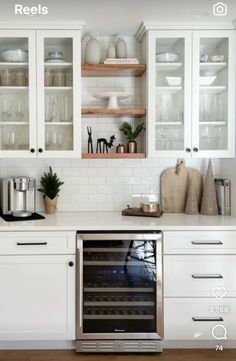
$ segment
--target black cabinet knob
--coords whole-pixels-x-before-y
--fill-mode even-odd
[[[194,152],[198,152],[198,148],[196,147],[194,147],[193,150]]]
[[[31,153],[34,153],[35,151],[34,147],[33,149],[32,147],[30,150]]]
[[[43,151],[42,147],[41,149],[40,147],[38,150],[39,153],[42,153]]]
[[[71,260],[69,263],[70,268],[71,267],[75,266],[74,265],[74,264]]]
[[[190,148],[186,148],[186,152],[190,153],[191,151],[191,149]]]

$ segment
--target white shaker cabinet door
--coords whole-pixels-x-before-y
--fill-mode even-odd
[[[171,255],[169,256],[165,256],[164,265],[164,293],[165,297],[213,297],[212,290],[216,287],[225,287],[227,297],[236,297],[236,256],[222,255],[223,256],[215,255]]]
[[[199,340],[214,341],[212,333],[218,337],[222,336],[224,332],[222,326],[226,328],[226,334],[227,340],[236,340],[236,324],[235,320],[236,316],[236,299],[225,298],[219,301],[215,299],[204,298],[206,299],[197,298],[193,299],[189,298],[165,298],[164,311],[165,329],[164,336],[166,340],[192,340],[196,341]],[[217,340],[215,340],[216,344],[217,344]],[[214,327],[218,325],[219,327]],[[224,340],[218,341],[221,342]]]
[[[39,256],[33,256],[0,256],[0,341],[17,340],[73,340],[75,337],[75,256],[70,255],[56,256],[49,255]]]

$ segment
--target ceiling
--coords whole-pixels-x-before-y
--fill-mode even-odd
[[[22,23],[29,22],[45,22],[64,23],[80,21],[86,22],[86,29],[101,34],[113,35],[114,34],[129,35],[134,34],[142,21],[154,21],[167,23],[173,23],[184,22],[189,24],[202,23],[223,23],[232,22],[236,17],[236,0],[227,0],[223,1],[228,5],[228,16],[214,16],[212,10],[213,5],[219,1],[217,0],[122,0],[23,0],[19,1],[15,0],[0,0],[0,6],[1,10],[0,19],[4,22],[17,22]],[[50,13],[46,16],[14,16],[14,6],[16,2],[26,6],[32,6],[40,3],[44,6],[48,6]],[[194,17],[193,14],[202,14],[202,17]]]

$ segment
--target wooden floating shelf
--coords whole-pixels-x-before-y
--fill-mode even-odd
[[[82,109],[82,115],[85,116],[99,116],[97,117],[104,116],[113,116],[117,117],[126,116],[141,117],[146,115],[146,109],[142,108],[124,109],[107,109],[85,108],[87,109]]]
[[[83,159],[141,159],[139,158],[143,159],[147,157],[146,156],[145,153],[83,153],[82,156]]]
[[[87,64],[83,64],[82,67],[82,77],[140,77],[145,73],[146,69],[146,65],[144,64],[91,64],[93,65]]]

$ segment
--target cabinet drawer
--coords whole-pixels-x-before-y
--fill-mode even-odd
[[[188,256],[170,255],[168,256],[164,256],[164,293],[165,297],[212,297],[212,289],[215,287],[225,287],[227,297],[236,297],[236,256],[220,256],[210,255]]]
[[[227,328],[227,340],[236,340],[236,299],[231,299],[225,298],[221,303],[215,299],[192,299],[182,298],[176,299],[174,298],[170,299],[166,298],[164,302],[164,339],[169,340],[213,340],[212,330],[215,325],[221,325]],[[222,327],[214,330],[216,336],[222,336]],[[197,319],[194,322],[193,318]]]
[[[4,255],[5,254],[75,254],[75,232],[52,232],[0,232],[0,254]]]
[[[164,232],[164,253],[167,254],[227,254],[236,254],[236,231],[189,231],[175,232],[171,231],[169,232]]]

